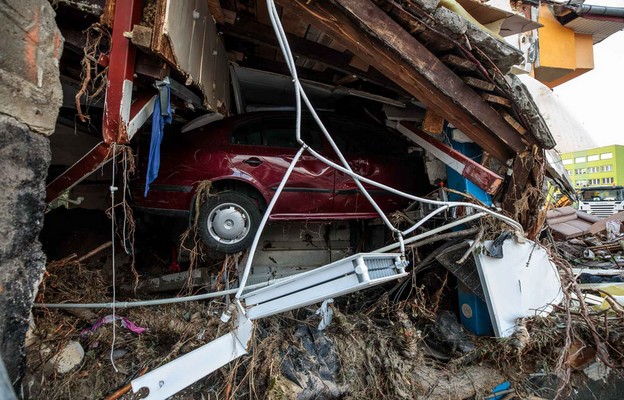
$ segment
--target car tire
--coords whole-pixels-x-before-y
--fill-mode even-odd
[[[238,253],[248,248],[251,244],[258,228],[261,217],[260,211],[254,200],[243,193],[234,191],[223,191],[210,196],[200,209],[198,221],[198,227],[201,238],[207,247],[211,250],[227,254]]]

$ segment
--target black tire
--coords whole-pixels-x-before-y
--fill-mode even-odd
[[[200,209],[198,221],[198,227],[201,238],[208,248],[215,251],[228,254],[237,253],[247,249],[251,244],[258,228],[261,218],[260,210],[254,200],[244,193],[233,191],[223,191],[210,196]],[[242,229],[240,235],[236,234]]]

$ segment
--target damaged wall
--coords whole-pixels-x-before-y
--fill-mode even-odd
[[[63,40],[56,26],[53,9],[46,0],[0,0],[0,67],[0,134],[0,185],[3,189],[0,199],[0,350],[12,382],[17,384],[23,373],[24,341],[29,322],[29,312],[45,267],[45,257],[38,239],[44,216],[45,180],[50,160],[49,140],[45,136],[53,131],[62,97],[58,66]]]

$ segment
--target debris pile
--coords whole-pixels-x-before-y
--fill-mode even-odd
[[[459,399],[506,394],[507,398],[567,398],[572,392],[583,393],[618,376],[624,350],[623,310],[618,304],[619,272],[622,256],[614,247],[623,236],[605,228],[592,236],[587,235],[565,241],[555,241],[549,228],[544,233],[543,245],[558,269],[564,299],[546,316],[519,318],[509,338],[477,336],[462,325],[457,303],[457,286],[471,281],[456,270],[469,270],[478,258],[480,248],[487,249],[501,227],[487,219],[479,225],[464,227],[465,236],[454,235],[411,248],[412,274],[401,281],[336,299],[325,307],[333,311],[333,321],[322,331],[317,330],[322,319],[315,305],[259,320],[249,354],[222,368],[179,393],[175,398],[190,399],[201,393],[209,398],[359,398],[366,397],[396,399],[429,398]],[[109,309],[56,309],[36,308],[28,348],[28,377],[23,384],[26,398],[88,398],[135,399],[128,385],[131,380],[209,342],[232,328],[218,319],[227,304],[215,300],[116,310],[115,318]],[[88,259],[72,256],[50,263],[39,294],[39,303],[109,302],[111,281],[105,277],[106,257]],[[463,239],[472,237],[479,243],[458,269],[447,268],[448,260],[460,260],[471,246]],[[134,279],[128,267],[119,280],[130,282]],[[100,255],[110,255],[110,247],[102,246]],[[608,282],[596,283],[595,277],[608,278]],[[514,243],[510,234],[501,243]],[[118,321],[113,333],[113,319]]]

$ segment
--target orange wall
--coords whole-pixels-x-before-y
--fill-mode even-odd
[[[576,54],[576,68],[594,69],[593,43],[592,35],[584,34],[579,34],[575,34]]]
[[[542,5],[540,9],[538,22],[545,26],[538,30],[539,57],[535,65],[535,77],[543,83],[552,88],[576,77],[594,68],[593,53],[593,43],[591,35],[578,34],[560,24],[552,14],[548,6]]]
[[[566,28],[559,23],[551,13],[547,5],[541,5],[539,12],[538,22],[544,26],[538,30],[539,48],[539,66],[544,67],[553,67],[574,69],[576,65],[575,32],[570,29]]]

